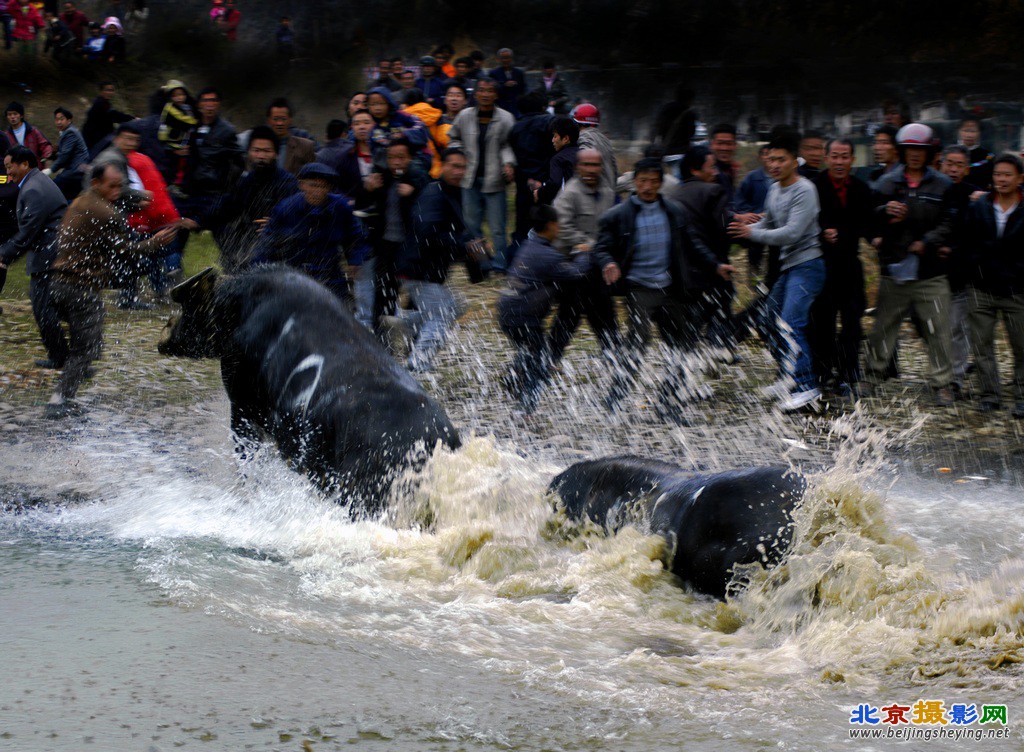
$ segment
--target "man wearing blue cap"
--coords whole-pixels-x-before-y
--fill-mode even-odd
[[[254,253],[252,265],[280,262],[302,271],[326,286],[346,302],[352,301],[344,264],[357,266],[362,263],[369,249],[362,227],[348,206],[345,196],[331,192],[339,176],[333,169],[321,163],[313,162],[303,166],[298,173],[299,193],[280,202],[273,210]]]

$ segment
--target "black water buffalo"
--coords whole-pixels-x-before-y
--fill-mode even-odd
[[[329,492],[339,492],[357,501],[352,508],[369,513],[380,511],[388,489],[397,473],[410,464],[421,463],[439,442],[454,449],[460,445],[459,435],[442,409],[355,319],[336,295],[301,273],[282,267],[263,267],[244,274],[222,277],[210,268],[173,289],[171,298],[182,306],[182,315],[169,320],[158,349],[162,354],[197,358],[220,357],[223,383],[231,403],[231,427],[240,439],[258,440],[269,434],[285,457]]]
[[[628,524],[664,536],[668,540],[670,570],[698,591],[723,598],[735,564],[761,563],[770,568],[785,556],[792,540],[792,511],[806,490],[806,480],[783,466],[737,470],[712,474],[691,474],[672,464],[633,457],[617,457],[581,462],[570,467],[553,480],[549,489],[560,497],[568,518],[576,520],[587,518],[613,532]]]

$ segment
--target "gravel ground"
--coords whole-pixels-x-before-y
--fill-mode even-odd
[[[609,416],[599,405],[609,382],[608,370],[585,326],[581,329],[536,413],[527,417],[513,407],[499,384],[510,357],[509,344],[494,323],[493,302],[504,281],[499,279],[471,286],[459,269],[453,276],[453,285],[466,302],[466,311],[425,386],[442,401],[457,426],[480,435],[492,434],[505,445],[562,463],[611,453],[633,453],[666,459],[697,469],[713,469],[786,458],[811,467],[831,464],[840,446],[869,442],[888,458],[925,474],[940,473],[952,480],[971,474],[1018,479],[1024,466],[1023,421],[1013,420],[1008,410],[983,416],[970,399],[950,409],[932,407],[924,380],[926,353],[908,324],[901,354],[902,379],[887,384],[877,397],[854,406],[834,399],[818,413],[785,416],[758,395],[758,387],[774,380],[774,364],[755,337],[743,345],[741,364],[714,367],[702,378],[714,395],[687,408],[688,427],[670,426],[657,417],[648,396],[664,364],[665,353],[655,348],[637,389],[618,414]],[[124,426],[141,422],[177,436],[215,415],[226,424],[226,404],[216,362],[163,358],[155,348],[172,305],[143,312],[123,312],[113,305],[114,293],[108,293],[104,352],[95,377],[84,385],[79,398],[90,409],[84,420],[108,420]],[[34,359],[44,356],[23,285],[15,282],[0,299],[0,442],[12,443],[59,439],[73,434],[74,420],[55,424],[42,420],[42,407],[52,390],[57,374],[34,367]],[[1011,363],[1007,343],[1002,338],[996,345],[1001,364]],[[200,267],[209,250],[193,254],[190,272]]]

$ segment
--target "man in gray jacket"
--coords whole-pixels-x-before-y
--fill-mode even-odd
[[[498,97],[497,82],[484,78],[479,81],[475,94],[477,106],[465,109],[457,116],[448,132],[449,148],[463,149],[467,158],[467,171],[462,183],[465,221],[471,237],[483,237],[482,222],[485,209],[488,224],[491,230],[494,255],[490,268],[503,273],[508,267],[506,225],[507,217],[506,185],[514,179],[515,157],[507,139],[515,122],[512,114],[494,105]]]
[[[57,186],[37,169],[38,163],[35,155],[26,147],[16,146],[7,153],[4,160],[8,176],[20,186],[17,204],[18,233],[0,247],[0,290],[5,280],[8,268],[15,260],[27,254],[27,271],[30,276],[30,298],[35,319],[49,359],[36,361],[37,367],[62,369],[68,355],[68,345],[52,302],[50,290],[51,266],[56,256],[57,233],[67,207],[67,202]]]
[[[614,205],[616,197],[614,187],[604,179],[602,154],[594,149],[583,149],[577,153],[576,174],[555,197],[554,206],[558,216],[560,230],[557,247],[567,255],[575,252],[591,251],[597,239],[599,217]],[[585,314],[603,350],[609,350],[616,342],[617,328],[610,288],[603,281],[600,268],[591,256],[591,268],[586,278],[575,284],[563,286],[558,303],[558,314],[551,331],[551,354],[554,362],[558,362],[579,324],[581,315]]]
[[[54,122],[60,134],[55,158],[50,167],[42,171],[46,175],[52,177],[67,200],[71,200],[80,193],[82,173],[78,168],[88,162],[89,152],[81,133],[72,123],[73,115],[70,110],[59,106],[54,112]]]
[[[797,174],[798,140],[793,136],[780,136],[768,144],[767,163],[768,174],[775,180],[768,192],[763,219],[753,225],[737,220],[728,225],[730,235],[780,248],[781,273],[771,290],[767,303],[771,334],[770,341],[772,353],[779,365],[780,379],[764,391],[766,395],[778,398],[783,412],[794,411],[815,403],[821,395],[813,369],[807,333],[810,308],[823,288],[825,279],[825,264],[820,246],[819,205],[817,190],[811,182]]]

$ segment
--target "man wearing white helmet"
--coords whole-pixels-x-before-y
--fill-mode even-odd
[[[943,407],[952,405],[951,295],[947,272],[952,217],[944,200],[952,181],[929,167],[934,146],[932,129],[921,123],[910,123],[899,130],[896,139],[902,163],[879,179],[876,189],[881,202],[876,211],[880,229],[872,244],[878,251],[882,275],[878,294],[875,324],[868,340],[865,394],[870,394],[885,377],[888,363],[905,316],[912,308],[922,323],[921,332],[928,348],[930,368],[928,381],[934,392],[936,404]]]
[[[603,166],[603,175],[608,185],[615,186],[618,176],[614,149],[609,138],[599,129],[600,121],[600,112],[596,105],[584,102],[573,109],[570,116],[580,127],[580,134],[578,144],[580,150],[587,149],[594,149],[601,153]]]

